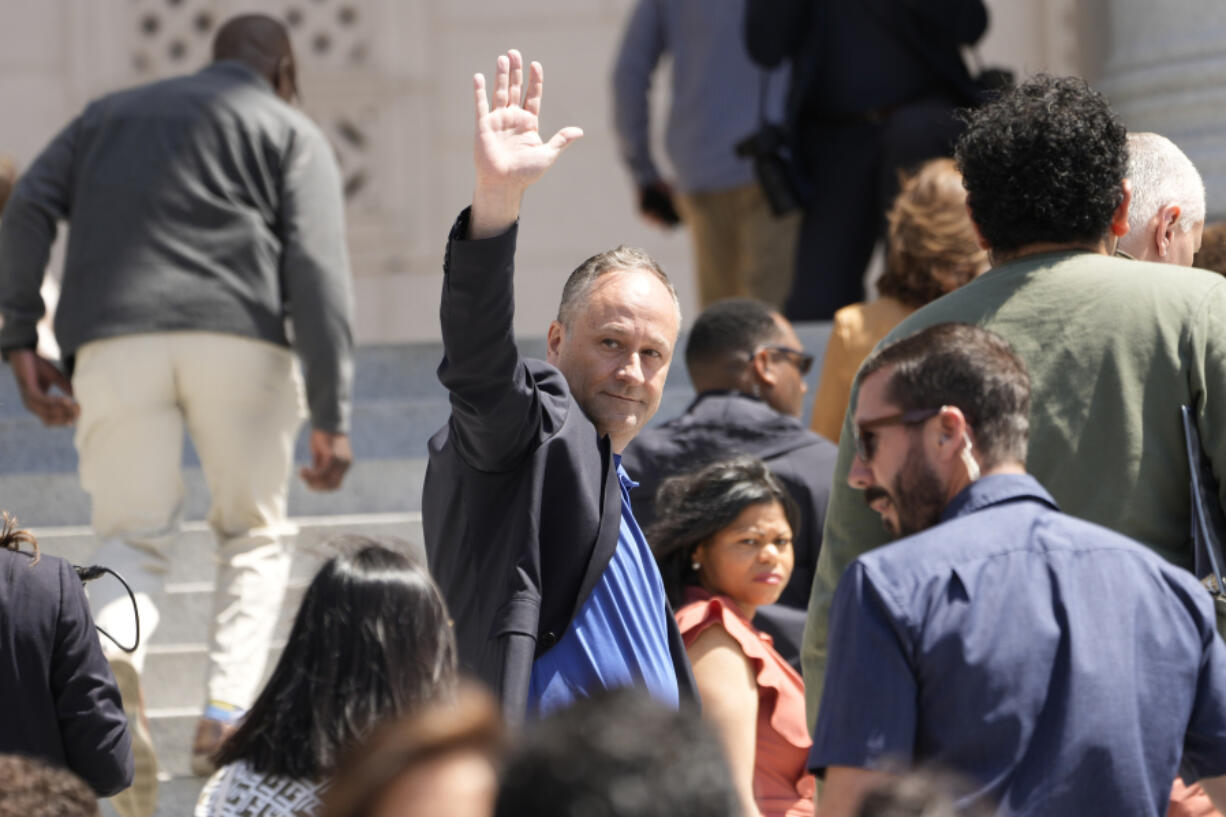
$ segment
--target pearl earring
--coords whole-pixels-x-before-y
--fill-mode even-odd
[[[693,571],[697,571],[700,569],[701,565],[698,561],[694,561],[690,564]]]

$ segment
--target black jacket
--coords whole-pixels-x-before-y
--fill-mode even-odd
[[[983,99],[982,90],[974,83],[961,57],[960,47],[978,42],[987,28],[988,16],[982,0],[858,0],[853,4],[834,3],[830,0],[755,0],[746,4],[744,25],[746,46],[752,61],[770,70],[788,60],[791,70],[786,123],[794,154],[804,163],[815,129],[869,111],[886,109],[937,94],[948,98],[953,105],[975,105]]]
[[[783,482],[800,508],[800,527],[794,538],[795,565],[791,579],[778,603],[796,609],[806,609],[819,551],[831,480],[838,451],[837,446],[805,428],[797,418],[781,414],[760,400],[738,392],[715,391],[700,393],[681,416],[639,434],[624,452],[623,467],[640,486],[631,493],[635,517],[645,529],[655,520],[655,496],[661,482],[667,477],[694,470],[713,460],[735,454],[747,454],[760,457]]]
[[[68,562],[46,554],[34,565],[30,555],[0,548],[0,754],[19,754],[35,757],[78,774],[102,797],[115,794],[131,785],[133,770],[131,743],[120,695],[108,663],[103,656],[81,582]]]
[[[552,365],[520,357],[513,335],[513,264],[517,227],[489,240],[467,240],[467,210],[452,229],[445,260],[441,318],[445,355],[437,374],[451,394],[452,412],[448,424],[431,438],[423,495],[423,526],[431,573],[441,587],[453,617],[462,667],[492,685],[512,723],[523,717],[533,661],[560,639],[608,564],[617,546],[621,513],[620,487],[608,437],[602,438],[571,396],[563,375]],[[697,698],[688,659],[670,611],[670,647],[683,700]]]

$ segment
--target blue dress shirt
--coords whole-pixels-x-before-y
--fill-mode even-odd
[[[619,540],[613,557],[590,595],[558,643],[534,661],[530,682],[528,710],[542,716],[602,689],[638,684],[667,705],[679,707],[678,683],[668,644],[668,607],[659,569],[631,510],[629,490],[637,485],[625,473],[619,455],[615,456],[622,497]]]
[[[828,765],[878,769],[892,760],[910,764],[933,762],[968,775],[979,787],[974,796],[996,803],[1005,815],[1163,815],[1181,760],[1185,781],[1226,773],[1226,647],[1217,636],[1211,598],[1195,578],[1124,536],[1060,513],[1050,495],[1031,476],[995,475],[974,482],[954,498],[935,527],[859,557],[842,576],[833,605],[828,672],[809,764],[820,775]]]

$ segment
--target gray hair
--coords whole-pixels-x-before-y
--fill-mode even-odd
[[[585,303],[588,292],[596,280],[604,274],[618,271],[643,270],[650,272],[664,285],[671,297],[680,325],[681,319],[681,310],[678,296],[672,282],[657,261],[644,250],[622,245],[590,257],[572,272],[565,283],[556,319],[565,326],[569,327],[578,309]]]
[[[1138,231],[1144,228],[1162,206],[1172,203],[1180,207],[1180,215],[1177,223],[1181,231],[1186,232],[1206,219],[1206,196],[1204,184],[1198,170],[1188,157],[1168,138],[1152,132],[1130,132],[1127,137],[1128,161],[1127,176],[1132,182],[1132,198],[1128,216],[1129,229]]]

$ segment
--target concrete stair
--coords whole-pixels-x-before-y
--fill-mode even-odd
[[[443,352],[439,344],[362,347],[357,358],[352,443],[356,459],[341,491],[331,494],[314,494],[293,479],[289,501],[290,515],[298,526],[290,585],[279,619],[266,673],[272,671],[304,590],[321,562],[330,555],[328,539],[341,533],[399,537],[408,551],[422,556],[421,495],[429,437],[447,420],[449,399],[434,375]],[[151,640],[144,681],[150,723],[162,770],[158,815],[189,815],[204,780],[189,775],[189,745],[202,708],[205,652],[215,568],[212,536],[203,520],[209,501],[194,450],[186,440],[183,451],[185,496],[183,532],[171,550],[171,570],[163,598],[158,600],[162,621]],[[78,486],[71,430],[45,428],[22,408],[10,375],[0,370],[0,508],[15,513],[23,526],[33,529],[46,552],[87,564],[95,543],[89,529],[89,499]],[[656,423],[681,414],[693,395],[679,355],[668,381]],[[798,326],[798,332],[807,349],[822,359],[829,325]],[[526,356],[544,357],[544,339],[535,338],[520,343]],[[296,455],[299,463],[308,460],[303,433]],[[816,366],[809,379],[812,390],[820,367]]]

